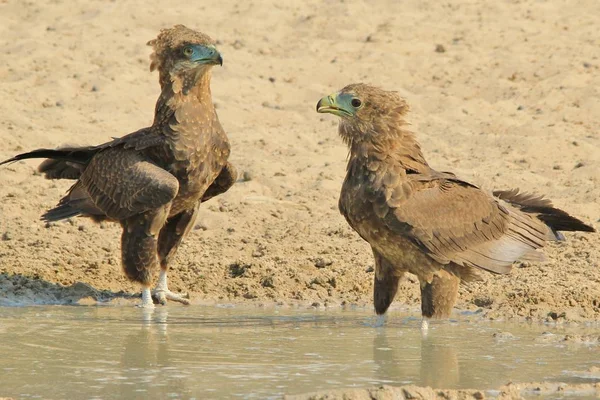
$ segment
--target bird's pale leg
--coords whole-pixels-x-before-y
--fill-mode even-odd
[[[427,317],[423,317],[421,324],[421,330],[423,335],[427,335],[429,328],[429,320]]]
[[[157,285],[154,290],[153,295],[157,299],[158,303],[165,305],[168,300],[179,302],[183,304],[189,305],[190,303],[188,294],[179,294],[172,292],[168,289],[167,274],[167,269],[161,268]]]
[[[155,307],[152,298],[151,291],[149,287],[143,287],[142,292],[142,302],[139,306],[139,307],[144,308],[151,309]]]
[[[196,208],[187,210],[168,219],[163,228],[161,229],[158,241],[158,254],[160,261],[160,273],[158,283],[154,291],[154,296],[159,303],[165,305],[169,299],[186,305],[190,304],[188,294],[178,294],[171,292],[168,288],[167,277],[168,265],[178,247],[193,225],[199,204]]]

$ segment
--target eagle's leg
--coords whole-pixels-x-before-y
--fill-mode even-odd
[[[163,268],[161,263],[161,269],[158,282],[152,293],[153,298],[160,304],[166,305],[167,301],[169,300],[181,303],[186,305],[190,304],[189,298],[189,294],[185,293],[176,293],[169,290],[168,285],[167,273],[168,269],[167,268]]]
[[[442,269],[433,274],[433,279],[429,282],[420,278],[421,290],[421,306],[423,319],[422,326],[423,331],[428,329],[428,319],[439,319],[448,318],[451,313],[458,296],[458,291],[460,282],[460,278],[453,274],[443,269]]]
[[[142,302],[140,306],[146,308],[154,308],[150,293],[150,287],[153,274],[158,265],[157,250],[157,238],[161,228],[164,224],[169,212],[170,204],[155,210],[149,211],[132,217],[122,221],[123,230],[121,243],[122,245],[122,264],[126,275],[130,280],[138,282],[142,285]]]
[[[151,291],[149,287],[144,286],[142,289],[142,302],[139,306],[143,308],[154,308],[154,303],[152,299],[152,296]]]
[[[376,313],[381,316],[385,313],[393,301],[398,289],[398,284],[400,279],[403,275],[404,271],[397,269],[374,249],[373,250],[375,265],[374,291],[373,295],[374,305]]]
[[[193,225],[197,214],[198,206],[193,209],[187,210],[168,219],[160,233],[158,241],[158,252],[161,268],[158,283],[154,290],[153,295],[160,304],[166,304],[168,300],[179,302],[183,304],[190,304],[189,297],[187,294],[179,294],[172,292],[168,289],[168,282],[167,278],[168,270],[168,264],[176,252],[178,247]]]

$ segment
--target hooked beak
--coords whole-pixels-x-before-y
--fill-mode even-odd
[[[221,54],[219,53],[218,52],[218,56],[215,61],[217,62],[214,64],[217,64],[221,66],[223,65],[223,59]]]
[[[339,106],[336,101],[336,94],[331,94],[333,95],[326,96],[320,99],[316,107],[316,111],[319,113],[330,113],[341,117],[348,116],[352,116],[352,114],[347,111]]]
[[[199,64],[212,65],[218,65],[223,66],[223,59],[220,53],[216,49],[212,47],[207,47],[206,51],[202,52],[200,56],[194,60],[192,60]]]

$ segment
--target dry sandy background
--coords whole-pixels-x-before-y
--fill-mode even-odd
[[[600,215],[600,3],[596,0],[408,1],[202,1],[161,8],[145,1],[0,0],[0,159],[21,151],[64,144],[96,144],[150,125],[158,92],[157,75],[149,72],[147,43],[160,29],[180,22],[217,38],[226,63],[213,74],[213,95],[222,123],[232,142],[232,160],[244,176],[228,193],[206,204],[191,235],[180,249],[171,274],[171,288],[190,292],[194,302],[246,302],[321,306],[370,303],[374,264],[368,246],[351,230],[337,210],[337,198],[345,170],[346,149],[337,135],[337,122],[334,116],[315,114],[316,100],[352,82],[363,81],[399,91],[412,104],[411,122],[432,165],[495,188],[515,187],[548,195],[561,208],[597,226]],[[120,273],[119,227],[78,219],[46,226],[37,218],[56,203],[71,183],[46,181],[34,172],[38,161],[27,161],[0,168],[0,304],[43,302],[89,302],[95,299],[125,298],[139,290]],[[457,309],[479,310],[489,318],[515,318],[585,320],[600,318],[600,234],[567,234],[569,241],[548,247],[549,263],[518,266],[509,277],[487,276],[485,281],[463,289]],[[419,293],[415,278],[405,280],[395,303],[417,312]]]

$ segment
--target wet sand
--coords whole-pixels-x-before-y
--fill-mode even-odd
[[[444,400],[448,399],[473,400],[489,399],[508,400],[522,400],[527,398],[538,399],[571,398],[582,399],[594,399],[600,396],[600,384],[579,384],[575,385],[532,382],[523,384],[509,384],[489,393],[478,390],[443,390],[427,387],[405,386],[397,387],[383,386],[366,389],[355,389],[339,390],[295,396],[286,396],[285,400],[369,400],[373,399],[384,400],[397,400],[420,399],[424,400],[435,399]]]

